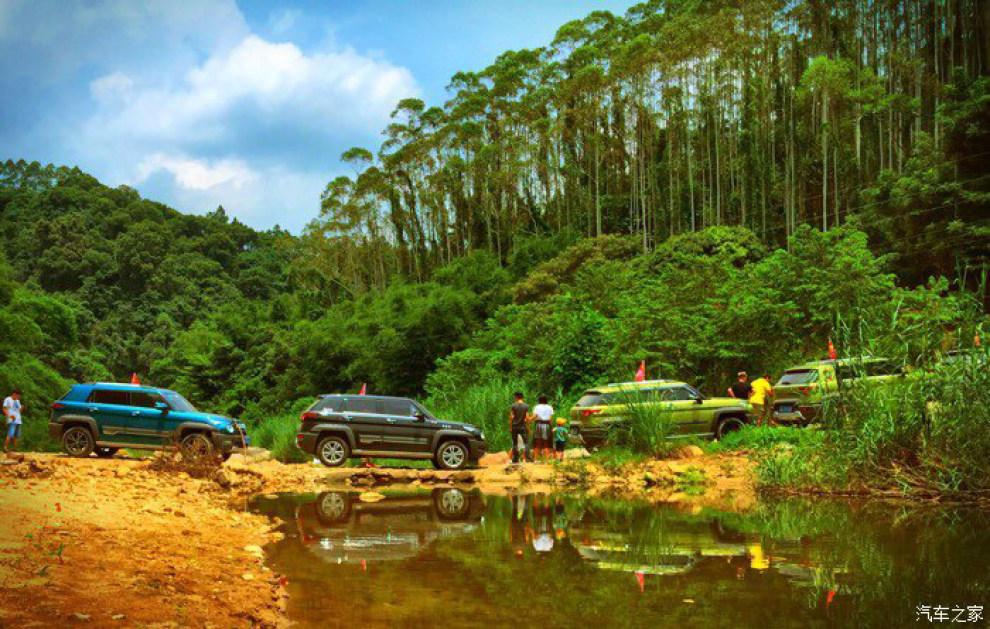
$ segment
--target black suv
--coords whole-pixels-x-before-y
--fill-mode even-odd
[[[349,457],[382,457],[408,459],[430,459],[436,467],[443,469],[459,469],[475,464],[486,451],[486,443],[482,431],[473,425],[438,420],[416,402],[407,398],[336,394],[322,396],[300,416],[301,422],[296,439],[299,448],[318,457],[325,465],[334,467],[342,465]]]

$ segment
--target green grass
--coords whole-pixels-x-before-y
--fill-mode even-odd
[[[425,406],[434,414],[441,419],[468,423],[481,428],[485,435],[489,451],[496,452],[510,449],[510,425],[508,417],[509,408],[513,402],[513,392],[527,390],[522,383],[514,381],[493,380],[464,389],[435,394],[425,401]],[[535,403],[534,397],[529,395],[528,402],[532,408]],[[566,414],[566,410],[558,407],[556,412]]]

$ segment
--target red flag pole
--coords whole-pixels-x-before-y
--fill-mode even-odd
[[[645,360],[643,360],[636,373],[635,380],[639,382],[645,381],[646,377],[646,373]]]
[[[363,395],[362,396],[366,394],[366,383],[363,383],[359,393],[359,395]]]

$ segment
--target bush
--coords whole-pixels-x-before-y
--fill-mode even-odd
[[[513,401],[514,392],[527,390],[521,383],[516,381],[494,380],[459,390],[446,389],[434,391],[425,403],[426,407],[437,416],[446,420],[469,423],[483,429],[490,452],[506,450],[510,448],[510,423],[508,417],[509,408]]]

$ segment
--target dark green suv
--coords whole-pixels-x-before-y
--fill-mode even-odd
[[[300,416],[301,423],[297,433],[297,446],[306,452],[315,455],[325,465],[334,467],[343,465],[349,457],[382,457],[406,459],[429,459],[440,469],[459,469],[475,464],[486,451],[486,442],[482,431],[473,425],[437,419],[418,403],[408,398],[376,396],[335,394],[322,396]]]

